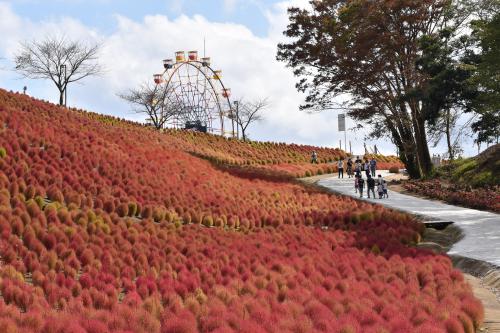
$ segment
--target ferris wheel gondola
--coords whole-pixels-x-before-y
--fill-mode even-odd
[[[231,89],[224,86],[222,79],[222,71],[212,69],[211,64],[211,59],[207,57],[198,58],[198,51],[188,51],[186,56],[186,51],[177,51],[174,59],[167,59],[163,60],[164,73],[153,75],[154,83],[162,87],[164,103],[176,106],[178,112],[172,118],[168,125],[175,128],[193,129],[228,136],[235,136],[235,124],[230,100],[231,94]]]

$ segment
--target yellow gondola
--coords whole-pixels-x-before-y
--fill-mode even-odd
[[[214,71],[213,79],[216,80],[220,80],[222,77],[222,72],[221,70],[218,70]]]
[[[185,52],[183,51],[179,51],[175,53],[176,62],[178,63],[181,62],[185,62]]]

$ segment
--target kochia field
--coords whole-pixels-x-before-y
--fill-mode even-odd
[[[280,172],[306,163],[311,149],[317,149],[328,160],[343,155],[341,151],[294,145],[263,143],[250,143],[176,131],[158,132],[140,125],[93,113],[67,109],[0,89],[0,332],[90,332],[375,332],[473,332],[483,321],[483,309],[460,272],[454,269],[448,257],[415,247],[421,237],[424,226],[410,216],[301,185]],[[243,167],[254,165],[250,172]]]

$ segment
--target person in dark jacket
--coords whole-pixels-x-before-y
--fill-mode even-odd
[[[360,175],[358,178],[358,189],[360,196],[361,199],[363,196],[364,180]]]
[[[367,194],[369,199],[370,197],[370,191],[372,194],[374,199],[376,198],[374,190],[375,188],[375,179],[369,175],[368,174],[367,181]]]
[[[347,162],[347,173],[349,178],[351,178],[353,174],[352,170],[353,166],[353,164],[352,159],[349,158]]]
[[[371,176],[374,177],[375,177],[376,173],[377,166],[377,162],[376,162],[375,158],[372,157],[371,161],[370,159],[370,164]]]

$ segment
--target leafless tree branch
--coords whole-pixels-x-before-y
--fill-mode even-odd
[[[25,78],[36,79],[49,79],[55,84],[59,92],[59,104],[63,106],[64,94],[68,84],[79,81],[87,77],[97,75],[102,72],[102,68],[98,63],[98,53],[100,48],[100,44],[87,45],[79,41],[69,41],[65,38],[48,37],[40,41],[34,40],[21,43],[19,51],[14,58],[15,70]],[[62,70],[65,65],[66,71]]]
[[[168,121],[178,115],[180,109],[179,105],[171,101],[167,97],[167,92],[165,87],[147,82],[144,82],[137,88],[130,89],[123,93],[119,93],[118,96],[132,105],[134,112],[144,114],[156,129],[160,129],[164,128]]]
[[[249,125],[255,122],[262,121],[263,117],[262,112],[268,108],[270,104],[268,98],[264,98],[253,101],[246,102],[242,99],[239,100],[237,106],[235,114],[235,121],[241,130],[243,140],[246,141],[247,139],[247,129]]]

